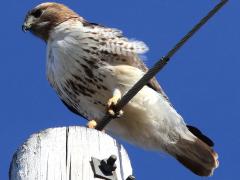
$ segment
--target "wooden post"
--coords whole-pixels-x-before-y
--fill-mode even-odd
[[[45,130],[31,136],[17,151],[13,157],[9,173],[9,179],[12,180],[89,180],[104,179],[102,178],[95,178],[93,169],[92,158],[95,158],[100,160],[105,159],[112,155],[117,156],[116,167],[117,165],[116,172],[117,180],[126,180],[128,176],[132,174],[132,170],[129,158],[124,148],[120,145],[112,138],[106,134],[95,130],[82,127],[63,127],[61,128],[54,128]]]

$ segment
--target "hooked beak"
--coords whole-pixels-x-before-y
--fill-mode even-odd
[[[22,31],[25,32],[29,31],[31,28],[31,24],[24,23],[22,26]]]
[[[25,19],[25,21],[23,25],[22,24],[22,28],[23,32],[27,32],[27,31],[31,30],[33,22],[34,22],[34,18],[31,16],[27,16]]]

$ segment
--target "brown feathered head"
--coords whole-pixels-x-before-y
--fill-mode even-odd
[[[29,31],[33,33],[35,35],[46,41],[48,40],[51,30],[58,25],[72,18],[77,18],[81,19],[81,17],[76,13],[64,5],[59,3],[47,2],[48,3],[43,3],[37,6],[28,12],[25,18],[25,19],[24,23],[22,27],[23,31]]]

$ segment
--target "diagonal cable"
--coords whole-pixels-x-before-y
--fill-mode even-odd
[[[208,22],[208,20],[214,16],[228,1],[229,0],[221,0],[221,2],[219,3],[204,17],[183,37],[167,54],[167,55],[162,58],[150,69],[148,71],[128,92],[124,95],[114,108],[114,112],[119,112],[139,91],[160,71],[168,62],[173,55],[194,35],[202,26]],[[103,130],[106,126],[113,118],[110,114],[106,114],[103,118],[98,124],[96,128],[98,130]]]

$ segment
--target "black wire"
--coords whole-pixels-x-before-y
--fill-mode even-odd
[[[208,14],[199,21],[199,23],[194,26],[177,44],[168,52],[166,56],[162,58],[150,69],[148,71],[128,92],[124,95],[114,108],[114,112],[119,112],[139,91],[160,71],[168,62],[173,55],[194,35],[203,25],[221,9],[228,1],[229,0],[221,0],[221,2],[214,7]],[[98,130],[103,130],[106,126],[112,119],[113,117],[108,114],[106,114],[103,119],[99,122],[96,128]]]

